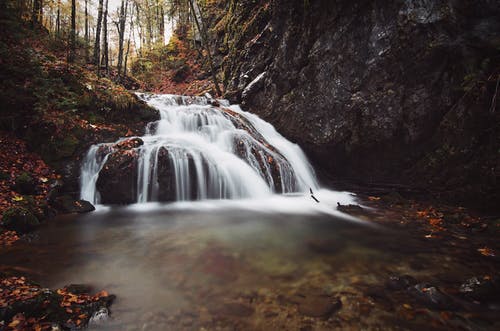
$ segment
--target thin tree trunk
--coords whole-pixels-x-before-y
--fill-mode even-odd
[[[72,0],[71,3],[71,24],[70,39],[69,46],[70,46],[68,58],[68,62],[74,62],[75,58],[76,46],[76,0]]]
[[[99,0],[97,21],[95,42],[94,47],[93,62],[97,67],[97,71],[99,75],[100,65],[100,45],[101,39],[100,37],[102,20],[103,10],[103,0]]]
[[[127,50],[126,50],[124,63],[123,74],[125,77],[127,74],[127,67],[128,57],[130,49],[130,41],[131,39],[134,26],[133,25],[133,15],[131,15],[130,23],[130,27],[128,39],[127,44]]]
[[[163,5],[160,5],[160,15],[159,20],[160,20],[159,24],[159,28],[160,40],[162,45],[165,45],[165,15]]]
[[[88,0],[85,0],[85,37],[84,35],[85,43],[85,58],[86,62],[89,62],[89,46],[90,42],[89,35],[88,13]]]
[[[106,73],[108,73],[109,67],[109,63],[108,42],[108,32],[107,25],[108,9],[108,5],[109,1],[107,0],[106,0],[105,5],[104,11],[103,16],[104,14],[103,21],[103,46],[102,44],[103,52],[102,61],[101,61],[104,66]]]
[[[122,0],[119,15],[119,21],[117,25],[119,37],[118,61],[117,65],[118,75],[120,76],[123,63],[124,40],[126,21],[128,2],[129,1]]]
[[[208,40],[208,35],[202,22],[200,23],[196,12],[194,4],[193,4],[195,0],[189,0],[189,4],[193,13],[193,17],[199,32],[202,40],[202,44],[206,50],[209,63],[213,82],[215,86],[216,93],[220,96],[222,95],[217,78],[213,61]],[[202,17],[200,11],[200,19],[204,19]]]
[[[57,9],[56,26],[56,33],[58,37],[60,34],[60,10],[61,2],[62,1],[58,0],[57,5]]]
[[[31,21],[32,27],[35,27],[39,21],[39,17],[41,2],[41,0],[33,0],[32,13]]]
[[[152,28],[151,15],[151,11],[150,6],[147,6],[146,9],[146,18],[147,36],[147,43],[148,49],[151,49],[151,47],[153,36]]]
[[[142,49],[144,45],[143,39],[143,35],[142,26],[140,20],[140,11],[139,4],[136,2],[135,1],[136,7],[136,19],[138,31],[140,47],[139,48],[139,54],[141,58],[142,56]]]
[[[39,0],[39,11],[38,22],[43,22],[43,0]]]

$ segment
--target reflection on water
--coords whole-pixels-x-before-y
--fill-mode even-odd
[[[356,329],[363,325],[367,328],[399,329],[407,319],[399,312],[401,304],[387,299],[375,300],[367,294],[382,285],[389,275],[408,273],[427,281],[431,274],[465,275],[471,272],[465,265],[439,251],[438,247],[430,247],[401,234],[336,217],[331,214],[306,212],[302,214],[260,211],[249,203],[241,202],[221,208],[217,203],[192,203],[188,205],[150,205],[139,207],[107,208],[82,216],[61,217],[41,230],[37,239],[27,248],[20,244],[1,258],[4,265],[22,266],[30,269],[34,279],[49,287],[60,287],[70,283],[88,283],[117,295],[118,299],[112,307],[112,319],[97,329],[129,330],[152,330],[247,329],[268,330],[331,329],[337,327]],[[342,308],[331,304],[336,300],[342,301]],[[410,325],[421,326],[417,316]]]

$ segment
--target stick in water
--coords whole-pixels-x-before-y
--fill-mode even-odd
[[[312,188],[310,188],[310,190],[311,198],[317,202],[318,204],[319,202],[319,200],[315,197],[313,193]]]

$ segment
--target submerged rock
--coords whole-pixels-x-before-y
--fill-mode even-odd
[[[458,308],[456,301],[451,297],[443,292],[437,287],[430,284],[425,283],[421,283],[414,286],[408,288],[409,295],[411,295],[423,304],[433,309],[444,310],[454,310]]]
[[[311,289],[305,289],[301,290],[288,300],[298,305],[298,311],[303,315],[310,317],[322,318],[326,319],[332,315],[335,312],[342,308],[342,303],[339,298],[324,292],[320,289],[313,288]]]
[[[232,302],[227,302],[217,305],[213,307],[209,307],[208,310],[214,315],[227,315],[237,317],[246,317],[250,316],[255,312],[254,308],[247,304],[237,301]]]
[[[402,276],[391,276],[387,282],[386,283],[386,288],[390,289],[391,290],[404,290],[411,286],[416,284],[417,280],[413,277],[409,275],[404,275]]]
[[[475,300],[480,302],[499,301],[500,299],[500,279],[497,275],[496,277],[473,277],[469,279],[462,284],[459,289],[460,292],[465,298]]]
[[[324,295],[320,296],[311,296],[307,295],[299,304],[298,309],[299,313],[309,317],[327,318],[342,307],[342,304],[339,298],[333,298],[329,296]]]

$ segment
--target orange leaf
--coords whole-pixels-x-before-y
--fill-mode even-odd
[[[95,297],[105,297],[109,296],[109,293],[107,291],[103,290],[101,291],[95,295],[97,296]]]
[[[496,256],[495,251],[487,247],[482,247],[484,248],[480,248],[476,250],[478,251],[484,256]]]

